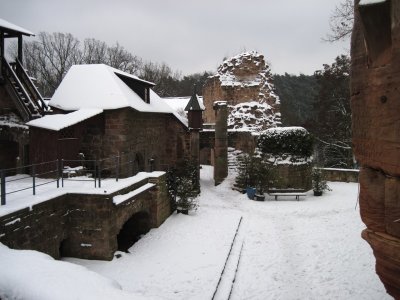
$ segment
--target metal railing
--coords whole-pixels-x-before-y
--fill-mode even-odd
[[[140,167],[137,163],[134,153],[122,153],[108,158],[89,160],[85,159],[71,160],[63,159],[39,163],[32,164],[15,168],[4,169],[0,170],[0,189],[1,205],[6,205],[6,199],[7,195],[16,193],[31,189],[33,195],[36,195],[36,188],[40,186],[49,184],[55,182],[57,188],[65,186],[67,182],[80,181],[92,181],[95,188],[101,188],[102,180],[113,178],[117,181],[121,178],[124,178],[136,175],[140,171],[144,171],[144,164]],[[153,171],[154,169],[151,159],[149,162],[149,171]],[[25,180],[24,184],[14,184],[21,180]],[[167,169],[168,165],[162,165],[161,169]],[[21,174],[23,170],[28,170],[27,174]]]
[[[32,194],[36,196],[36,188],[40,186],[49,184],[55,182],[57,183],[57,189],[59,186],[59,164],[57,160],[52,161],[28,165],[22,167],[5,169],[0,170],[0,180],[1,190],[0,188],[1,205],[6,205],[6,195],[12,194],[26,190],[32,189]],[[22,180],[29,179],[27,178],[31,178],[30,183],[22,184],[22,188],[19,183],[18,188],[13,189],[12,184]],[[18,173],[23,169],[30,169],[30,175],[26,174],[12,175]],[[47,176],[39,182],[37,182],[37,178],[42,178],[43,176]],[[6,188],[8,183],[8,187],[12,186],[11,187],[11,191]],[[53,174],[56,176],[51,176]]]

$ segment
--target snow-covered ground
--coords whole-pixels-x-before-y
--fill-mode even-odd
[[[320,197],[309,195],[300,201],[290,198],[282,198],[275,202],[271,197],[264,202],[252,201],[230,188],[233,178],[229,178],[218,187],[214,187],[212,177],[212,167],[204,166],[201,172],[202,189],[199,209],[188,216],[173,214],[160,228],[152,230],[130,248],[130,253],[121,253],[121,257],[110,262],[67,258],[60,262],[38,252],[11,250],[4,246],[0,247],[0,299],[212,299],[227,258],[230,253],[215,299],[226,299],[231,292],[231,299],[391,299],[386,293],[374,270],[375,259],[369,246],[359,235],[364,227],[360,219],[357,203],[358,185],[351,183],[329,183],[333,190]],[[231,282],[235,278],[233,289]]]

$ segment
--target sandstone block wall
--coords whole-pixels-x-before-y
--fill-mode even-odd
[[[398,99],[398,88],[400,81],[400,1],[378,1],[359,7],[359,0],[355,0],[355,21],[352,38],[351,103],[352,109],[354,153],[361,166],[359,179],[360,183],[360,203],[361,217],[367,228],[362,234],[363,238],[372,246],[376,260],[376,271],[389,293],[396,299],[400,299],[400,232],[399,228],[400,210],[400,145],[400,103]]]
[[[149,159],[153,158],[155,170],[166,170],[168,166],[175,165],[177,161],[190,153],[190,137],[189,133],[184,126],[171,115],[167,114],[147,113],[141,113],[131,109],[119,109],[104,112],[103,129],[100,121],[97,125],[86,126],[85,137],[82,146],[82,152],[88,154],[87,157],[93,159],[93,157],[102,158],[114,156],[120,153],[132,153],[137,154],[142,158],[144,165],[144,170],[149,171]],[[103,167],[107,168],[107,164]]]
[[[307,191],[312,188],[312,182],[311,177],[312,165],[310,164],[295,165],[283,164],[279,164],[276,168],[276,173],[277,179],[272,188],[279,189],[301,189]]]
[[[353,169],[355,170],[351,169],[343,170],[339,169],[323,168],[322,170],[323,174],[327,181],[349,182],[359,182],[358,178],[359,176],[359,170]]]

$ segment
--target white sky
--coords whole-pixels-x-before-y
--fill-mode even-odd
[[[263,53],[272,66],[272,71],[276,73],[311,74],[325,63],[332,63],[337,55],[348,52],[349,42],[332,44],[320,41],[329,31],[329,16],[341,0],[204,0],[200,1],[188,0],[61,0],[0,0],[0,17],[6,20],[36,33],[41,31],[52,32],[69,32],[82,41],[86,38],[94,38],[104,41],[110,45],[118,41],[126,49],[144,59],[156,62],[165,62],[175,70],[179,70],[186,74],[208,70],[214,71],[221,62],[224,57],[234,55],[246,50],[256,50]]]

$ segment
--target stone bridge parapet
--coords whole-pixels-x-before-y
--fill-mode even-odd
[[[149,216],[149,228],[159,227],[171,213],[171,205],[168,195],[165,180],[165,173],[161,173],[142,180],[110,194],[87,194],[73,193],[65,194],[14,212],[0,217],[0,242],[14,249],[24,249],[37,250],[48,254],[56,258],[67,256],[88,259],[94,259],[111,260],[118,247],[117,236],[125,222],[137,213],[144,213]]]

